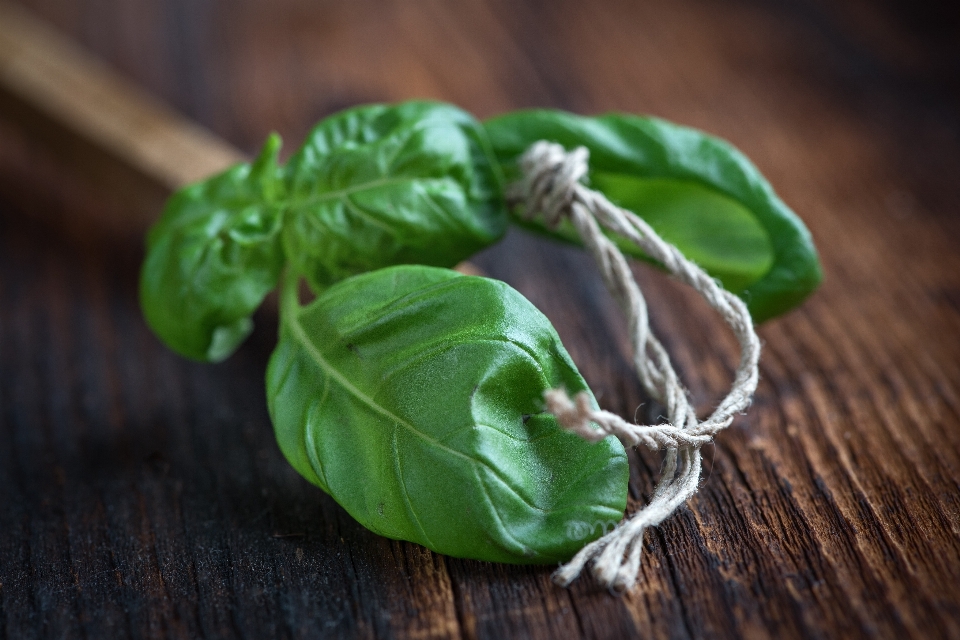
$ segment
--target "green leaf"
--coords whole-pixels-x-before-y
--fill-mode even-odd
[[[281,339],[268,367],[268,403],[280,447],[289,461],[303,476],[326,491],[363,525],[382,536],[418,542],[442,554],[518,564],[562,561],[619,521],[624,510],[629,472],[623,447],[612,437],[593,445],[560,428],[552,415],[543,412],[542,392],[561,385],[573,393],[587,388],[547,319],[520,294],[501,282],[429,267],[398,266],[350,278],[331,287],[305,308],[298,305],[295,278],[286,284],[281,309]]]
[[[618,114],[584,117],[553,110],[535,110],[510,113],[485,122],[493,148],[508,180],[517,179],[516,159],[534,142],[543,139],[560,143],[569,150],[582,145],[590,150],[590,183],[614,202],[644,217],[659,234],[745,299],[757,323],[786,311],[806,298],[822,280],[822,273],[810,235],[800,219],[781,201],[753,164],[728,143],[693,129],[652,118]],[[576,241],[575,231],[568,225],[551,232],[537,221],[523,224],[563,240]],[[624,250],[643,258],[632,244],[619,243]]]
[[[267,142],[255,164],[239,164],[216,176],[182,189],[169,200],[160,219],[147,237],[147,253],[141,274],[140,287],[141,306],[149,326],[170,347],[184,356],[198,360],[217,361],[227,357],[252,329],[251,315],[269,291],[275,288],[284,263],[280,239],[282,182],[276,162],[281,140],[274,134]]]
[[[315,292],[344,277],[398,263],[451,266],[498,239],[506,229],[507,217],[502,195],[502,181],[482,126],[469,114],[450,105],[426,102],[407,102],[396,106],[372,105],[348,110],[322,121],[309,135],[302,149],[289,160],[286,170],[289,214],[284,231],[285,252],[297,271],[304,274]]]

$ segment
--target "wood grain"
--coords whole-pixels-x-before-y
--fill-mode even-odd
[[[611,596],[587,579],[564,591],[549,583],[550,567],[516,567],[453,559],[371,534],[289,469],[275,445],[263,398],[263,373],[277,330],[271,313],[260,314],[252,340],[227,362],[216,366],[187,363],[163,348],[142,323],[135,296],[141,245],[94,233],[62,233],[56,221],[113,208],[108,195],[76,178],[64,163],[37,158],[7,121],[0,126],[0,637],[344,637],[413,638],[960,637],[960,180],[960,45],[949,5],[843,0],[591,2],[486,0],[390,2],[21,0],[136,83],[249,154],[275,129],[294,147],[317,118],[357,102],[425,97],[451,100],[482,116],[529,105],[652,113],[721,134],[749,154],[811,228],[824,260],[826,283],[801,309],[763,326],[762,380],[754,406],[708,449],[701,491],[680,513],[649,534],[639,588],[624,597]],[[477,258],[480,268],[515,285],[550,317],[605,408],[630,416],[646,399],[631,376],[625,327],[583,254],[515,233]],[[737,347],[703,303],[653,270],[637,267],[656,325],[699,407],[709,409],[729,383]],[[630,502],[637,506],[648,496],[659,471],[659,457],[635,455]]]

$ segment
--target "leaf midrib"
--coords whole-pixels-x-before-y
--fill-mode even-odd
[[[473,458],[444,444],[419,430],[410,423],[396,415],[380,405],[350,382],[344,375],[325,359],[323,355],[312,343],[294,314],[294,319],[286,322],[298,341],[318,366],[322,370],[337,381],[351,394],[375,412],[404,427],[424,440],[442,450],[467,461],[476,467],[482,467],[499,477],[499,473],[484,461]],[[542,508],[533,503],[502,478],[502,482],[527,506],[542,513],[553,513],[557,510]],[[486,494],[487,488],[481,485]]]
[[[328,191],[299,199],[291,197],[279,199],[275,202],[282,207],[301,207],[344,198],[348,198],[354,194],[365,190],[409,182],[432,181],[448,181],[449,177],[406,176],[402,177],[383,178],[336,190]]]
[[[351,394],[374,411],[394,422],[404,426],[427,441],[448,452],[471,461],[476,462],[471,458],[463,453],[450,448],[433,438],[417,429],[411,424],[380,405],[370,397],[350,382],[351,381],[325,359],[323,355],[310,340],[295,314],[293,319],[288,319],[287,324],[293,332],[297,340],[310,356],[323,371],[337,381]]]

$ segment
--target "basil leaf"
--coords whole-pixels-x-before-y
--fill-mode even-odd
[[[347,276],[399,263],[451,266],[498,239],[506,229],[507,217],[502,195],[502,181],[482,126],[468,113],[446,104],[410,101],[396,106],[372,105],[348,110],[323,121],[311,132],[301,150],[290,159],[286,168],[289,214],[284,233],[286,252],[296,271],[303,273],[316,292]]]
[[[542,391],[562,385],[572,393],[588,389],[546,318],[521,295],[501,282],[429,267],[397,266],[346,279],[330,288],[305,308],[298,307],[295,281],[286,285],[281,308],[281,338],[267,371],[268,404],[280,447],[289,461],[303,476],[327,492],[364,526],[386,537],[413,541],[448,555],[503,562],[542,563],[564,560],[619,521],[624,511],[629,472],[623,447],[612,437],[593,445],[559,427],[552,415],[543,412]]]
[[[161,218],[150,231],[147,240],[147,253],[141,274],[140,287],[141,306],[149,326],[170,347],[184,356],[198,360],[218,361],[230,355],[252,329],[251,315],[269,291],[275,288],[284,263],[280,240],[281,219],[279,202],[283,187],[277,163],[280,140],[273,135],[254,164],[239,164],[218,175],[180,190],[168,201]]]
[[[776,196],[768,182],[744,155],[725,142],[701,132],[657,119],[620,114],[586,117],[553,110],[531,110],[506,114],[484,123],[495,152],[509,180],[517,179],[516,159],[535,141],[543,139],[560,143],[568,149],[583,145],[590,150],[590,183],[616,203],[644,217],[655,230],[747,302],[754,320],[758,322],[787,311],[808,296],[822,280],[822,273],[809,232],[797,216]],[[524,225],[565,240],[577,241],[575,232],[568,224],[552,232],[536,221]],[[619,243],[636,257],[643,257],[633,244]]]

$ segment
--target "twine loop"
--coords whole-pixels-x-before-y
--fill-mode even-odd
[[[576,196],[577,185],[587,176],[589,152],[586,148],[580,147],[569,153],[560,145],[538,141],[521,157],[519,162],[523,177],[512,195],[508,193],[508,198],[515,201],[521,199],[525,201],[524,214],[529,220],[541,213],[548,227],[554,228],[559,224]]]
[[[672,245],[662,240],[642,218],[611,203],[604,195],[583,185],[588,173],[588,149],[581,147],[569,152],[557,144],[540,140],[529,147],[518,162],[524,176],[507,191],[510,204],[524,204],[523,215],[529,219],[541,214],[551,228],[568,218],[599,268],[608,289],[626,314],[634,355],[634,366],[645,391],[666,407],[667,423],[652,425],[632,424],[613,413],[593,408],[589,394],[582,392],[571,399],[563,389],[547,390],[544,395],[547,410],[555,416],[562,427],[594,443],[612,434],[627,447],[642,445],[652,450],[666,449],[663,473],[647,505],[620,523],[614,530],[587,545],[553,575],[556,583],[568,586],[589,563],[599,582],[610,589],[631,589],[638,577],[644,530],[661,523],[697,491],[702,461],[700,448],[749,406],[758,381],[759,342],[747,307]],[[730,326],[742,349],[731,390],[707,419],[699,420],[661,342],[649,330],[646,302],[620,249],[603,233],[603,228],[635,244],[647,255],[662,264],[669,274],[696,289]]]

